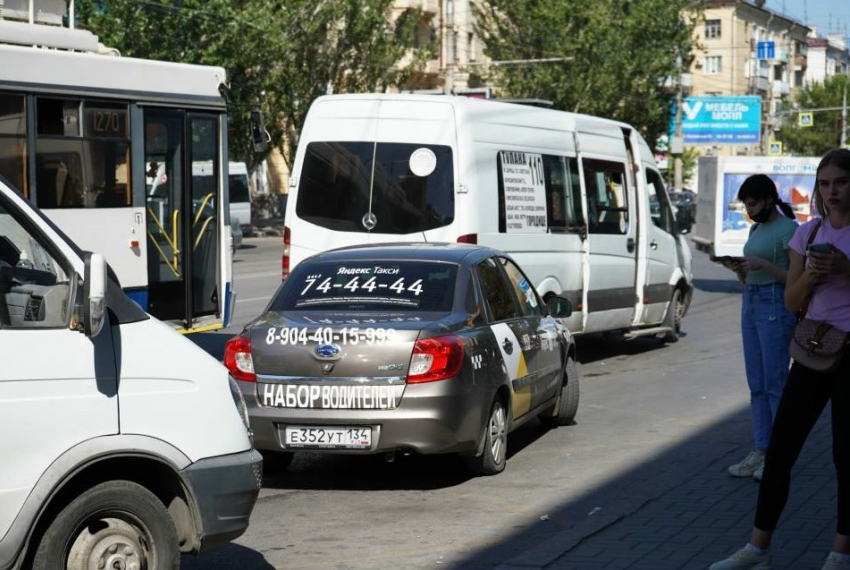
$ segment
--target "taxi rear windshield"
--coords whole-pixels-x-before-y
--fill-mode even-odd
[[[359,142],[312,142],[306,148],[296,205],[296,213],[300,219],[331,230],[353,232],[372,232],[398,235],[420,232],[449,225],[454,219],[454,187],[452,151],[450,147],[441,145]],[[363,219],[372,210],[374,227],[368,228]]]
[[[301,264],[286,281],[269,308],[273,311],[314,310],[354,311],[389,310],[450,312],[452,308],[455,284],[458,266],[451,263],[408,261],[354,261],[345,262]]]

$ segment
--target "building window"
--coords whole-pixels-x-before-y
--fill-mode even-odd
[[[722,73],[722,56],[709,56],[705,58],[705,66],[704,73],[707,75],[714,75]]]
[[[705,20],[705,39],[717,39],[721,37],[721,21],[718,19]]]

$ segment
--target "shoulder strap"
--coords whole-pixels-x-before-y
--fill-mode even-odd
[[[818,218],[811,231],[806,242],[806,247],[803,252],[803,268],[805,271],[805,267],[807,256],[806,252],[809,246],[813,242],[820,227],[822,220]],[[800,320],[804,318],[806,314],[810,300],[810,295],[805,298],[803,304],[797,312],[797,320]]]

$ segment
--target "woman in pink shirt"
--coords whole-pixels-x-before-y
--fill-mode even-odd
[[[770,568],[770,543],[780,515],[788,498],[791,470],[809,434],[827,403],[831,400],[833,447],[833,455],[837,473],[838,503],[837,529],[832,549],[821,570],[850,570],[850,358],[845,357],[837,370],[830,373],[816,372],[796,361],[792,365],[774,422],[770,443],[767,450],[754,523],[749,543],[730,557],[712,565],[709,570],[766,570]],[[790,266],[788,271],[785,301],[789,310],[796,313],[808,303],[806,317],[827,322],[837,329],[850,332],[850,149],[834,149],[825,154],[817,169],[814,203],[820,218],[811,220],[798,228],[790,243]],[[805,252],[812,231],[817,231],[811,243],[830,243],[829,253]]]

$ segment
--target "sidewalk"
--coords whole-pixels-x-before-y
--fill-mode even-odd
[[[633,496],[643,502],[628,505],[627,495],[618,513],[602,514],[595,522],[596,529],[588,525],[589,516],[497,567],[496,570],[685,570],[706,570],[710,564],[727,556],[742,546],[749,537],[759,484],[750,479],[735,479],[726,473],[726,466],[740,459],[749,450],[745,445],[733,452],[719,456],[708,453],[703,455],[704,468],[699,468],[699,461],[686,461],[680,466],[685,472],[678,483],[657,481],[658,495],[648,500],[646,485],[638,476]],[[831,547],[836,525],[836,484],[831,452],[830,414],[828,409],[814,428],[793,472],[791,493],[775,536],[772,548],[774,570],[820,569]]]

